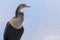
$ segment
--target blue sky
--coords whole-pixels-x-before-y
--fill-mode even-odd
[[[31,8],[26,8],[22,10],[25,14],[25,18],[24,23],[23,22],[24,28],[25,30],[23,35],[21,39],[22,40],[60,40],[60,7],[59,3],[60,5],[60,0],[0,0],[0,40],[3,40],[3,36],[4,32],[3,34],[5,26],[7,22],[8,21],[14,16],[15,12],[16,9],[18,5],[22,3],[25,4],[32,6]]]

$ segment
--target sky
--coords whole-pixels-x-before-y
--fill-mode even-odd
[[[22,10],[24,12],[25,16],[23,25],[24,27],[24,33],[21,39],[22,40],[60,40],[60,0],[0,0],[0,40],[3,40],[3,36],[6,23],[13,17],[14,17],[15,11],[18,5],[21,4],[26,4],[32,6],[31,8],[26,8]]]

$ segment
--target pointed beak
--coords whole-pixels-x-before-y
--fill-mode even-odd
[[[25,6],[25,8],[30,8],[32,6]]]

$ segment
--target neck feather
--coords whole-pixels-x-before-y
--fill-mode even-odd
[[[16,13],[21,12],[21,8],[19,7],[17,7],[16,12]]]

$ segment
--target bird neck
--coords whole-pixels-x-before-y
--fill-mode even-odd
[[[21,9],[21,7],[17,7],[16,12],[16,13],[21,12],[22,7]]]
[[[21,12],[21,8],[19,8],[18,7],[17,12]]]
[[[17,14],[23,11],[21,10],[22,8],[21,7],[17,7],[15,15],[16,18],[17,16]]]

